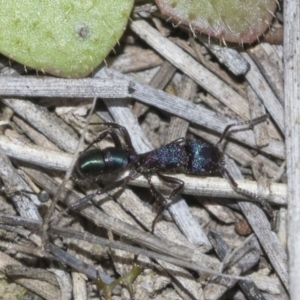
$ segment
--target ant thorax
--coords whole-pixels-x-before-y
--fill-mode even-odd
[[[188,159],[186,151],[184,146],[178,143],[174,142],[161,147],[154,150],[150,152],[140,155],[140,165],[139,172],[144,173],[166,172],[170,172],[180,170],[187,163]]]

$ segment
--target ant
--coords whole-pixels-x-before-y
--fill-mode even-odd
[[[181,180],[161,173],[183,173],[195,175],[206,175],[214,173],[219,173],[227,178],[235,191],[261,203],[271,217],[273,213],[268,203],[253,193],[240,188],[226,168],[225,165],[223,152],[219,146],[232,127],[244,125],[253,125],[264,121],[268,118],[268,114],[248,121],[227,125],[222,134],[218,142],[214,145],[206,141],[200,140],[193,140],[182,138],[175,140],[168,144],[148,152],[141,154],[137,154],[133,147],[131,139],[126,128],[116,123],[103,122],[99,124],[107,127],[84,151],[79,157],[75,165],[75,172],[74,176],[76,180],[80,180],[88,178],[96,178],[103,175],[117,174],[128,169],[131,170],[127,176],[106,186],[87,196],[65,209],[59,216],[70,209],[76,210],[97,195],[104,194],[127,183],[131,180],[141,175],[145,177],[149,184],[150,190],[156,200],[155,205],[157,210],[157,214],[152,225],[152,234],[156,223],[168,205],[170,205],[164,195],[156,189],[151,180],[152,175],[156,174],[162,181],[176,186],[167,198],[171,199],[181,191],[185,183]],[[102,150],[97,148],[90,149],[92,145],[101,141],[108,136],[111,137],[114,143],[114,147],[109,147]],[[123,145],[116,131],[117,129],[122,134],[125,145]]]

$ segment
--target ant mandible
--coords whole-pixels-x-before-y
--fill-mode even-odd
[[[156,223],[163,212],[169,204],[164,195],[156,189],[151,180],[152,175],[156,174],[162,182],[173,184],[176,186],[169,195],[170,200],[184,188],[184,182],[177,178],[161,174],[166,172],[181,173],[196,175],[206,175],[218,172],[227,178],[235,191],[255,200],[260,203],[271,217],[273,213],[268,203],[253,193],[240,188],[226,168],[225,165],[223,152],[219,146],[232,127],[244,125],[253,125],[266,120],[268,115],[263,116],[247,121],[228,125],[224,130],[218,142],[214,145],[208,142],[201,140],[193,140],[180,138],[168,144],[143,154],[137,154],[133,147],[131,139],[126,128],[116,123],[98,123],[107,127],[85,150],[79,157],[75,166],[75,173],[74,177],[78,180],[89,178],[95,178],[105,175],[117,173],[127,170],[131,170],[127,176],[83,198],[63,211],[60,215],[70,209],[75,210],[82,206],[95,196],[107,193],[114,189],[123,185],[142,174],[147,180],[149,184],[150,190],[156,200],[155,205],[157,210],[157,214],[152,225],[152,234]],[[91,146],[103,140],[107,135],[111,137],[114,143],[114,147],[110,147],[103,149],[90,149]],[[124,148],[116,130],[121,131],[125,143]]]

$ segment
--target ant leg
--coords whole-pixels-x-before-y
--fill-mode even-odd
[[[33,195],[37,196],[38,200],[42,203],[44,203],[48,201],[50,197],[49,193],[44,190],[42,190],[38,193],[32,191],[26,190],[22,188],[23,189],[14,188],[16,189],[8,189],[3,186],[0,189],[0,191],[5,193],[8,197],[13,197],[11,196],[17,195],[21,197],[27,197],[31,202],[31,198],[26,195]]]
[[[70,210],[79,210],[83,206],[89,202],[94,196],[105,194],[127,183],[138,176],[140,175],[134,170],[127,175],[127,176],[120,180],[112,183],[102,189],[97,190],[97,191],[82,198],[75,203],[69,206],[61,212],[51,220],[51,224],[55,219],[60,220],[63,214],[67,213]]]
[[[177,195],[183,188],[184,186],[184,182],[181,180],[177,178],[172,177],[163,175],[160,173],[155,174],[160,178],[161,181],[171,184],[177,185],[177,187],[173,189],[169,196],[169,199],[171,199]]]
[[[215,146],[218,147],[220,147],[219,146],[225,137],[228,133],[229,130],[233,127],[238,126],[249,125],[253,125],[259,123],[260,123],[266,120],[269,116],[268,113],[257,118],[243,122],[236,123],[232,124],[226,126],[219,140],[216,144]]]
[[[240,188],[239,187],[232,176],[226,168],[222,166],[220,166],[220,169],[223,174],[228,179],[231,184],[233,188],[236,192],[254,200],[257,202],[259,202],[263,208],[267,213],[272,220],[273,218],[273,211],[271,207],[268,202],[264,199],[260,197],[256,194],[244,189]]]
[[[42,190],[38,193],[37,193],[30,191],[22,189],[22,190],[19,191],[21,196],[22,196],[22,194],[36,195],[39,200],[41,203],[45,203],[49,200],[50,196],[48,192],[44,190]]]
[[[151,229],[151,233],[154,234],[155,225],[161,216],[165,209],[167,205],[167,201],[165,197],[156,189],[151,180],[151,176],[144,175],[148,181],[149,186],[150,190],[156,201],[153,206],[153,209],[155,209],[157,213],[156,216],[153,221]]]
[[[151,180],[151,176],[147,176],[145,175],[148,181],[150,189],[151,192],[156,199],[156,202],[153,207],[157,210],[157,214],[152,224],[151,232],[153,235],[155,227],[155,226],[157,222],[167,207],[172,204],[172,202],[168,203],[166,199],[154,186]],[[184,185],[184,182],[176,178],[171,177],[163,175],[157,172],[157,176],[163,181],[167,183],[175,184],[179,185],[170,193],[169,199],[171,199],[176,195],[177,195]]]
[[[116,123],[105,122],[103,123],[91,123],[92,125],[95,124],[100,124],[108,127],[111,128],[117,129],[121,131],[124,138],[125,143],[128,151],[134,151],[134,147],[133,147],[131,139],[129,134],[126,128],[125,127],[120,125]]]
[[[100,142],[101,141],[109,135],[110,135],[113,140],[114,143],[116,148],[122,148],[122,145],[120,139],[116,133],[110,128],[109,128],[103,132],[91,142],[88,146],[84,151],[84,152],[86,151],[93,145]]]

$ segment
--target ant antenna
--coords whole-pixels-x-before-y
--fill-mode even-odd
[[[263,208],[267,213],[272,220],[273,218],[273,211],[271,207],[268,202],[264,199],[260,197],[256,194],[245,189],[240,188],[230,173],[223,165],[219,165],[220,169],[220,170],[222,173],[228,180],[232,186],[232,187],[236,192],[245,196],[248,198],[254,199],[257,202],[261,204]]]
[[[259,123],[260,123],[266,120],[269,116],[268,113],[257,118],[242,122],[236,123],[231,124],[227,125],[222,134],[219,140],[216,144],[216,145],[214,146],[219,147],[221,143],[228,133],[231,128],[237,126],[249,125],[253,125]]]
[[[271,207],[267,201],[256,194],[247,190],[240,188],[230,173],[223,164],[219,163],[219,169],[223,175],[227,178],[230,183],[232,187],[236,192],[245,196],[248,198],[254,199],[257,202],[259,202],[270,217],[271,218],[273,218],[273,211]],[[222,134],[218,142],[216,143],[215,147],[219,148],[219,147],[221,143],[228,133],[231,128],[235,126],[250,125],[248,124],[253,125],[264,121],[269,117],[268,113],[257,118],[243,122],[236,123],[228,125],[227,125]]]

